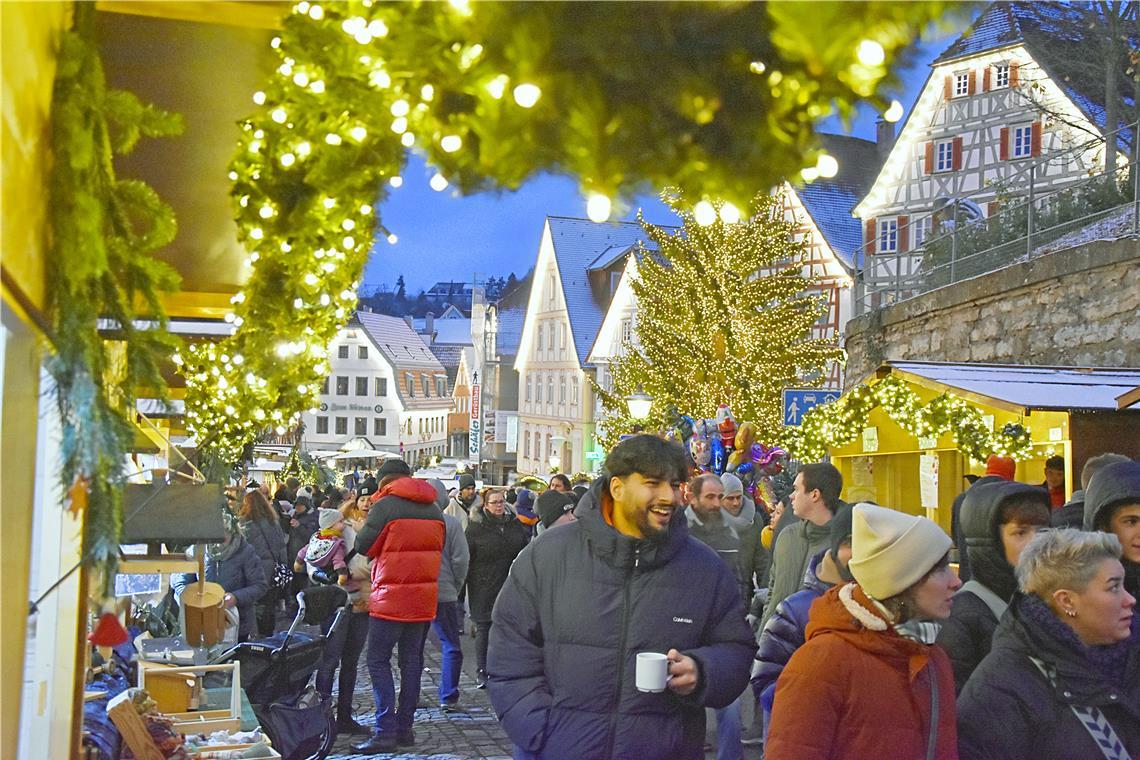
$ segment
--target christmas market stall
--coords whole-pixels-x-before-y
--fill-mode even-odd
[[[1080,488],[1079,475],[1086,459],[1109,450],[1133,457],[1140,456],[1140,405],[1134,397],[1130,406],[1121,406],[1140,382],[1140,369],[1114,369],[888,361],[868,379],[848,389],[837,401],[813,408],[789,435],[794,456],[803,463],[829,457],[843,474],[846,501],[870,500],[913,514],[925,514],[949,531],[953,498],[966,487],[966,475],[983,475],[986,459],[994,454],[1015,459],[1017,481],[1042,484],[1046,459],[1057,456],[1065,458],[1065,498]]]

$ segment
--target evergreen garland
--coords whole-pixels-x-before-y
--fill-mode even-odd
[[[94,33],[94,3],[76,3],[74,28],[62,35],[52,102],[52,166],[49,201],[51,233],[47,259],[48,305],[53,353],[45,364],[52,377],[62,425],[61,478],[75,512],[87,508],[81,556],[86,564],[103,568],[104,593],[113,585],[122,521],[122,497],[127,453],[133,441],[134,427],[126,415],[132,414],[140,387],[161,396],[166,386],[158,362],[175,350],[176,341],[168,332],[159,293],[177,288],[178,273],[150,255],[173,240],[177,227],[172,209],[144,182],[116,178],[112,156],[129,153],[140,138],[174,135],[182,131],[181,118],[142,103],[131,93],[107,88]],[[136,327],[136,320],[147,320],[151,327]]]
[[[300,0],[272,44],[281,64],[254,98],[256,110],[244,123],[230,174],[239,239],[249,253],[250,279],[233,300],[234,335],[177,357],[187,378],[187,424],[222,460],[233,461],[263,430],[291,428],[317,401],[321,381],[328,375],[327,348],[356,306],[356,291],[375,234],[396,240],[380,223],[376,207],[399,182],[409,147],[422,151],[438,170],[431,186],[469,192],[518,187],[543,171],[577,177],[595,215],[608,216],[612,201],[654,187],[679,186],[691,199],[721,198],[744,207],[757,187],[769,187],[817,163],[814,122],[836,110],[848,118],[861,100],[885,107],[882,91],[896,83],[888,66],[905,60],[919,29],[957,5],[940,0],[906,3],[808,3],[376,2],[365,0],[325,3]]]

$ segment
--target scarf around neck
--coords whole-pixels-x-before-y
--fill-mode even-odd
[[[1134,614],[1131,634],[1127,640],[1108,645],[1085,645],[1074,630],[1057,616],[1044,600],[1035,594],[1026,594],[1021,597],[1019,611],[1024,622],[1061,644],[1064,649],[1087,662],[1101,677],[1115,684],[1121,684],[1130,651],[1140,637],[1140,627]]]

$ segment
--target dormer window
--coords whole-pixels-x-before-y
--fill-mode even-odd
[[[969,72],[959,72],[954,74],[953,85],[953,97],[964,97],[970,95],[969,76]]]
[[[993,88],[1006,88],[1010,86],[1010,64],[1007,62],[996,64],[993,68]]]

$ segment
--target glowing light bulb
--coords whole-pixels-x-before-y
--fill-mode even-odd
[[[351,231],[355,226],[355,221],[351,218],[343,220],[342,224],[342,228],[346,231]]]
[[[397,234],[391,233],[386,237],[387,241],[390,245],[394,245],[398,243],[398,239]]]
[[[429,182],[430,187],[437,192],[441,192],[447,188],[449,183],[443,175],[438,172],[432,176]]]
[[[766,70],[766,64],[761,61],[754,61],[750,63],[749,69],[753,73],[759,75],[763,74]]]
[[[590,194],[587,200],[587,215],[590,220],[597,223],[606,222],[610,217],[612,207],[612,203],[609,197],[601,193],[595,193]]]
[[[391,84],[391,79],[388,73],[382,69],[378,69],[371,72],[369,76],[369,82],[375,87],[379,89],[387,89]]]
[[[355,242],[354,238],[350,236],[343,237],[342,243],[343,247],[347,250],[352,250],[355,246]]]
[[[295,147],[295,151],[298,156],[303,158],[308,156],[311,152],[311,147],[310,143],[306,141],[303,141]]]
[[[278,107],[273,110],[270,115],[272,120],[276,123],[283,124],[287,118],[287,112],[282,108]]]
[[[724,202],[719,211],[719,218],[726,224],[735,224],[739,222],[741,218],[741,214],[738,208],[733,204],[729,202]]]
[[[308,75],[303,72],[298,72],[293,75],[293,81],[297,86],[301,87],[305,87],[309,84],[309,79]]]
[[[335,199],[326,197],[322,200],[322,204],[325,209],[331,209],[335,207],[336,203]]]
[[[448,135],[441,138],[440,145],[443,150],[448,153],[452,153],[458,151],[462,146],[462,138],[457,135]]]
[[[393,188],[398,188],[402,186],[403,180],[401,176],[393,176],[389,181],[389,185]]]
[[[885,61],[885,52],[881,44],[876,41],[868,39],[864,39],[858,45],[856,49],[856,55],[860,63],[868,67],[874,67],[879,66]]]
[[[311,83],[310,88],[313,92],[317,94],[321,94],[325,92],[325,83],[321,80],[316,80]]]
[[[410,111],[410,107],[408,101],[404,99],[399,99],[392,103],[390,110],[392,115],[396,117],[406,116]]]
[[[900,101],[893,99],[890,105],[883,115],[884,120],[891,123],[895,123],[901,119],[903,115],[903,107]]]
[[[821,154],[817,161],[816,168],[819,172],[819,176],[825,178],[830,178],[836,176],[839,168],[839,164],[835,158],[827,154]]]
[[[325,141],[326,143],[334,146],[342,144],[342,138],[338,134],[332,133],[326,134]]]
[[[292,306],[296,309],[302,309],[304,305],[303,299],[299,298],[295,298]]]
[[[323,8],[319,5],[313,4],[309,10],[308,14],[311,19],[316,21],[322,19],[324,15]]]
[[[367,31],[374,37],[385,37],[388,33],[389,30],[386,24],[380,19],[375,19],[367,25]]]
[[[367,204],[363,204],[360,208],[360,213],[366,215],[370,215],[373,211],[372,205]]]
[[[694,218],[700,226],[708,226],[714,223],[717,218],[717,214],[716,210],[710,202],[706,200],[702,200],[695,205],[694,210]]]
[[[505,89],[510,79],[504,74],[500,74],[490,81],[486,86],[489,93],[496,99],[501,99],[505,93]]]
[[[390,127],[392,131],[398,134],[402,134],[406,132],[408,127],[408,123],[406,118],[401,116],[393,120]]]
[[[415,135],[410,132],[405,132],[400,139],[402,146],[410,148],[415,144]]]
[[[293,165],[296,161],[296,157],[292,152],[287,152],[281,155],[280,160],[281,165],[285,167],[289,167]]]
[[[421,99],[425,101],[431,101],[434,96],[434,87],[430,84],[425,84],[421,89]]]
[[[262,91],[257,91],[252,95],[253,102],[257,105],[263,105],[266,101],[266,94]]]
[[[274,214],[274,209],[268,205],[264,205],[259,210],[259,216],[264,219],[270,219]]]
[[[357,126],[350,130],[350,134],[354,140],[360,142],[364,140],[367,135],[367,132],[365,128],[361,126]]]
[[[319,301],[322,306],[328,306],[331,301],[330,297],[327,293],[325,294],[321,294]]]
[[[250,237],[255,240],[260,240],[264,238],[264,233],[262,229],[258,227],[256,227],[250,230]]]
[[[271,48],[275,49],[279,49],[281,44],[281,37],[273,37],[270,42]]]
[[[305,275],[304,280],[305,284],[311,286],[315,286],[319,282],[319,278],[314,273],[310,272]]]
[[[513,96],[516,104],[524,108],[531,108],[536,104],[541,96],[541,89],[536,85],[529,83],[524,83],[517,86],[513,89]]]
[[[800,174],[804,181],[810,183],[815,181],[819,176],[819,170],[814,167],[806,167],[801,170]]]

